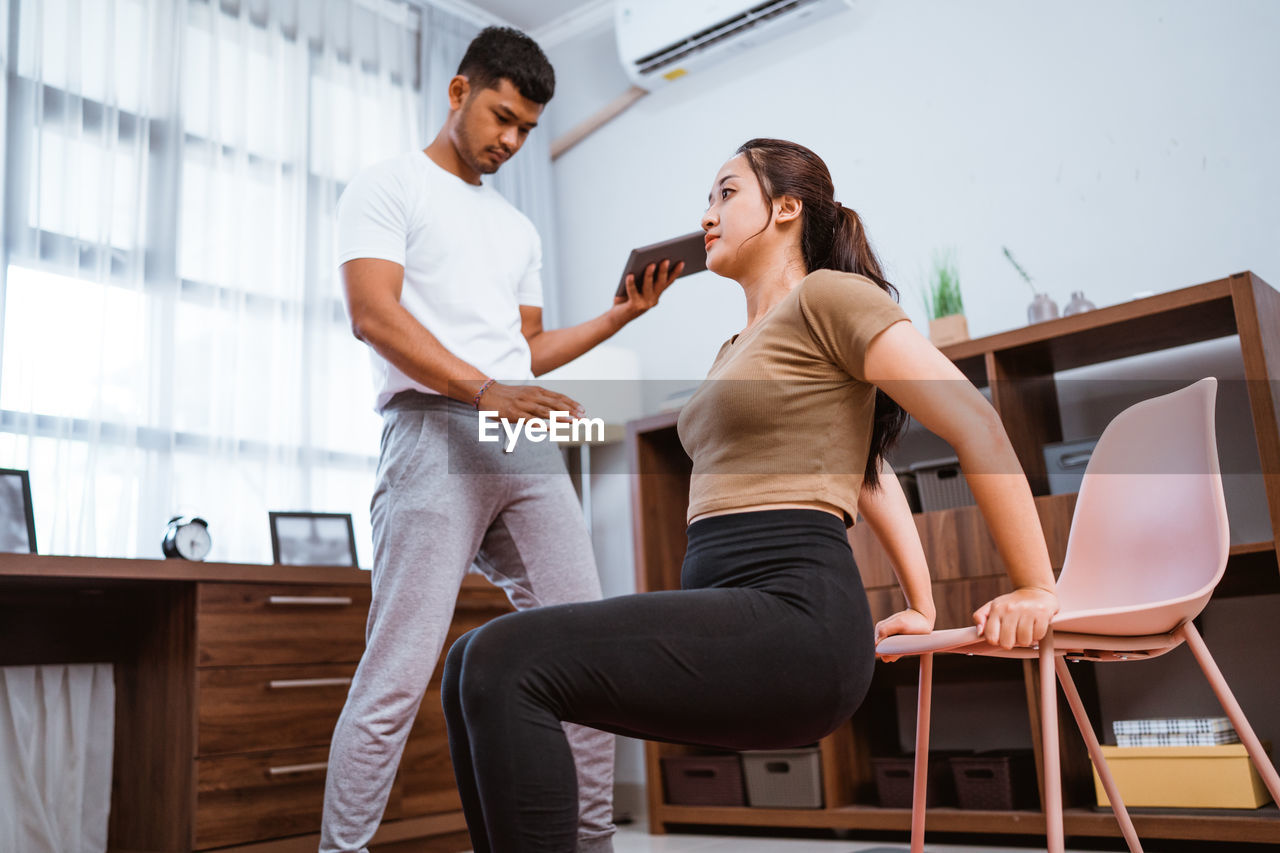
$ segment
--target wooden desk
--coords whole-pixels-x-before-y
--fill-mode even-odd
[[[0,665],[112,662],[116,689],[114,768],[109,840],[110,851],[188,851],[210,849],[280,853],[316,850],[329,739],[362,650],[370,595],[368,572],[352,569],[0,554]],[[469,847],[448,753],[436,674],[414,725],[375,845],[420,838],[419,850],[463,850]],[[504,595],[478,576],[468,575],[459,597],[449,640],[511,609]]]

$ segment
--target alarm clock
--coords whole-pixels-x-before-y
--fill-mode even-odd
[[[174,516],[168,523],[162,543],[162,549],[166,558],[176,558],[197,561],[203,560],[211,550],[212,543],[207,523],[203,518],[186,516]]]

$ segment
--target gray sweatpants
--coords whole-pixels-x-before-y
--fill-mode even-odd
[[[445,642],[461,581],[473,561],[490,581],[504,590],[516,609],[600,599],[601,589],[582,513],[556,444],[521,441],[509,455],[499,444],[477,442],[477,413],[464,403],[432,395],[401,393],[386,406],[375,492],[371,504],[374,550],[371,605],[364,651],[332,740],[326,786],[320,852],[325,853],[364,851],[380,822],[408,734]],[[577,767],[580,801],[579,852],[612,851],[613,735],[565,723]]]

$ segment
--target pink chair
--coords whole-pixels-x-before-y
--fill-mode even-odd
[[[1280,779],[1192,621],[1209,600],[1225,569],[1229,548],[1228,524],[1216,450],[1214,412],[1217,380],[1208,377],[1174,393],[1138,403],[1119,414],[1106,429],[1091,456],[1076,503],[1063,567],[1056,585],[1061,609],[1037,647],[1006,650],[981,640],[976,627],[888,637],[876,647],[879,655],[920,656],[919,688],[911,842],[911,853],[923,852],[932,666],[935,652],[1038,659],[1046,827],[1049,853],[1061,853],[1064,839],[1055,682],[1062,687],[1130,850],[1139,853],[1141,846],[1064,659],[1108,661],[1145,659],[1161,655],[1186,642],[1213,688],[1273,798],[1280,804]]]

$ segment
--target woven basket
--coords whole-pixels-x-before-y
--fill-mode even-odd
[[[716,756],[689,756],[667,756],[660,759],[667,803],[674,805],[721,806],[746,806],[742,767],[738,755]]]

